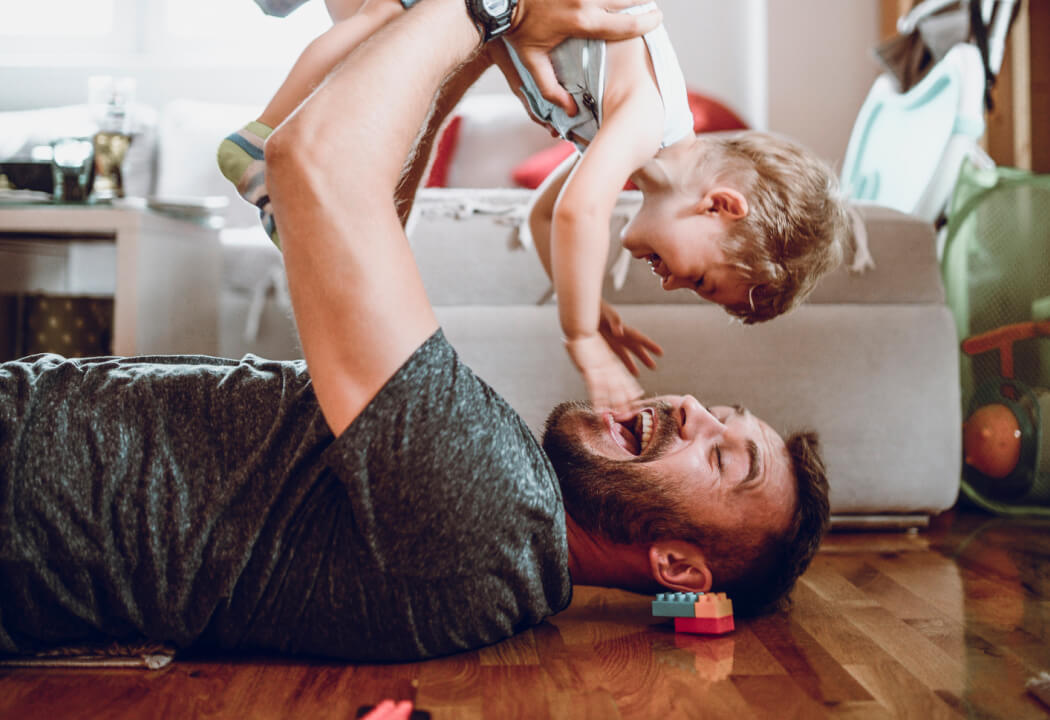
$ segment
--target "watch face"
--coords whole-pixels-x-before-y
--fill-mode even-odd
[[[495,17],[502,15],[508,10],[509,4],[509,0],[483,0],[482,4],[489,15]]]

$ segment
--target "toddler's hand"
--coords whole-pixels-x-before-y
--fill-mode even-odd
[[[640,4],[640,0],[520,0],[513,19],[513,26],[505,37],[517,52],[523,64],[533,76],[542,95],[565,110],[568,115],[575,117],[577,110],[573,97],[559,83],[549,56],[550,51],[566,38],[571,37],[622,40],[640,36],[658,26],[663,17],[657,8],[643,14],[622,14],[617,11]]]
[[[643,394],[641,386],[619,361],[611,349],[599,335],[590,335],[566,340],[566,347],[574,363],[583,376],[591,403],[597,409],[622,410]]]
[[[646,366],[651,369],[655,368],[655,362],[649,353],[662,356],[662,347],[648,336],[635,328],[625,325],[617,311],[609,304],[602,299],[600,315],[599,331],[608,345],[632,375],[639,375],[638,368],[630,354],[632,353]]]

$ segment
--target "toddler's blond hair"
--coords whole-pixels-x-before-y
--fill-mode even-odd
[[[812,153],[793,141],[766,133],[749,131],[735,134],[704,136],[707,147],[699,171],[736,187],[748,200],[748,215],[734,223],[722,246],[728,261],[741,272],[750,289],[749,303],[726,307],[728,312],[749,324],[769,320],[794,308],[812,292],[820,277],[840,264],[853,243],[849,210],[833,172]]]

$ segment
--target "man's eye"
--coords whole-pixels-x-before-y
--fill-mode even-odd
[[[720,472],[724,471],[722,452],[721,446],[715,446],[716,460],[716,464]]]
[[[696,280],[694,284],[694,288],[696,291],[700,291],[704,288],[705,278],[706,277],[702,276],[697,280]]]

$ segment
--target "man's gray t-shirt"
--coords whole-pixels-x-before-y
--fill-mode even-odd
[[[321,415],[304,362],[173,357],[73,360],[43,355],[0,366],[0,652],[28,652],[59,644],[144,638],[186,646],[306,653],[366,661],[419,659],[487,645],[525,629],[567,606],[571,595],[563,505],[554,471],[523,421],[497,394],[464,366],[439,330],[418,349],[339,438],[334,438]]]

